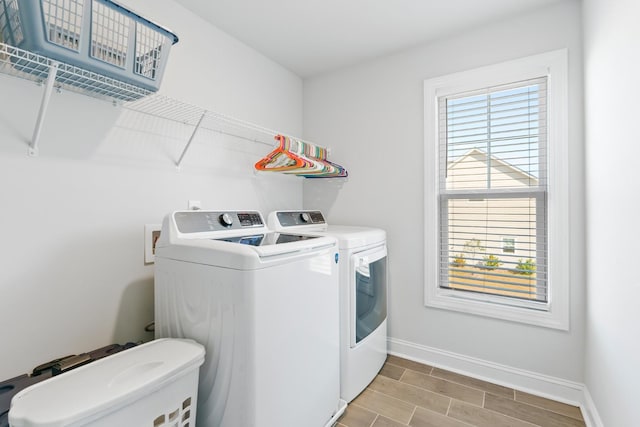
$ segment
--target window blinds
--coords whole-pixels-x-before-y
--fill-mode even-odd
[[[542,302],[548,302],[547,269],[547,87],[546,77],[438,98],[440,262],[440,287],[448,289]]]

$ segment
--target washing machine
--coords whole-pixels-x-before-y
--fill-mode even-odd
[[[269,229],[284,232],[316,233],[321,236],[329,236],[337,238],[339,246],[340,306],[340,320],[341,398],[349,402],[362,392],[375,377],[382,367],[387,357],[387,255],[386,234],[384,230],[373,228],[328,225],[321,211],[274,211],[267,216]]]
[[[197,426],[218,427],[331,426],[344,411],[347,403],[340,399],[338,250],[336,239],[328,236],[313,236],[287,232],[270,232],[258,211],[180,211],[169,214],[164,220],[155,255],[155,337],[191,338],[204,346],[206,351],[205,361],[200,371],[198,401]]]

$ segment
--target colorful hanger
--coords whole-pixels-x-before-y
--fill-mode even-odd
[[[279,141],[280,145],[274,150],[254,165],[257,170],[268,171],[276,171],[281,172],[299,169],[311,165],[310,161],[301,157],[290,149],[291,147],[291,142],[288,138],[281,135],[276,135],[275,139]]]
[[[256,170],[265,171],[274,171],[302,176],[308,178],[348,177],[348,172],[343,167],[327,160],[327,149],[312,144],[281,135],[276,135],[275,138],[279,142],[279,146],[255,164]]]

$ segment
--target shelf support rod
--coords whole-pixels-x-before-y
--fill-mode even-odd
[[[56,78],[58,69],[58,62],[53,61],[50,66],[48,76],[46,82],[43,96],[34,131],[28,152],[30,156],[38,156],[38,145],[43,124]]]
[[[180,167],[185,155],[194,139],[196,134],[198,131],[205,117],[207,112],[205,111],[204,111],[201,116],[194,129],[179,159],[176,164],[177,169],[178,168]]]

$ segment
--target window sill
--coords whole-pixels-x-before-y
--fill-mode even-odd
[[[434,289],[430,291],[428,286],[425,298],[425,306],[477,315],[509,321],[562,330],[569,330],[569,320],[567,315],[559,310],[554,310],[553,304],[511,299],[503,297],[456,290],[440,289]]]

